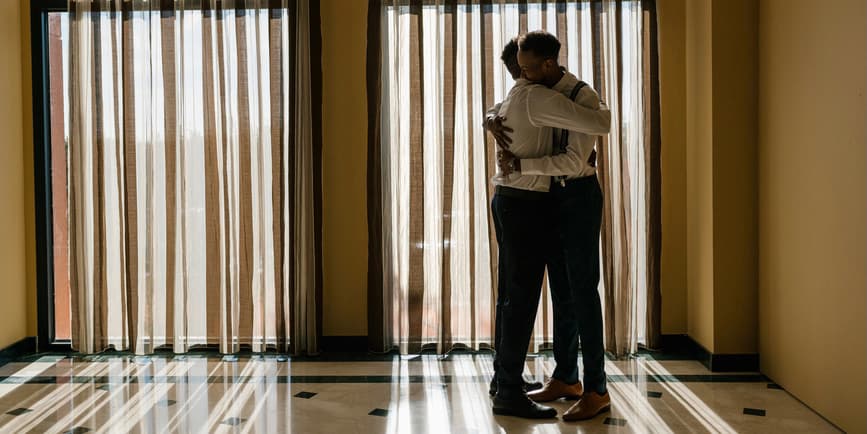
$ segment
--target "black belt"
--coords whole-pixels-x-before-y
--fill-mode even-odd
[[[596,174],[578,178],[561,180],[552,177],[551,184],[551,190],[567,188],[597,182],[597,177]]]
[[[495,193],[499,195],[529,200],[543,200],[547,198],[547,192],[534,191],[515,188],[501,185],[497,185],[495,188]]]

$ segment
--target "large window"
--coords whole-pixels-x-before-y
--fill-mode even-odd
[[[194,345],[218,345],[222,352],[235,352],[243,345],[260,352],[267,348],[311,352],[317,351],[317,292],[321,286],[318,239],[314,232],[319,216],[318,158],[321,139],[315,113],[319,108],[318,56],[318,3],[305,1],[187,2],[154,2],[146,0],[99,2],[76,0],[68,2],[40,1],[33,5],[34,106],[38,251],[40,345],[57,344],[90,353],[112,347],[146,353],[167,345],[179,353]]]

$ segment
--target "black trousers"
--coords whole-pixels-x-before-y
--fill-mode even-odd
[[[499,246],[498,267],[498,289],[495,338],[496,354],[494,362],[495,378],[500,396],[507,397],[522,393],[522,373],[539,302],[544,273],[554,234],[551,222],[551,196],[547,193],[538,193],[499,187],[491,203],[497,240]]]
[[[600,250],[599,241],[602,213],[602,195],[597,176],[593,176],[566,181],[565,187],[559,183],[552,183],[551,189],[552,211],[557,233],[550,246],[554,251],[549,257],[548,270],[554,316],[554,355],[557,365],[552,377],[573,385],[578,379],[577,352],[580,338],[584,369],[584,390],[602,393],[607,392],[604,365],[604,354],[601,304],[598,289],[600,274]]]

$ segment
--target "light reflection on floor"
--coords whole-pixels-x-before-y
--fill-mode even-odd
[[[782,389],[768,387],[768,380],[756,373],[711,374],[698,361],[638,359],[606,362],[613,411],[589,421],[566,423],[559,419],[536,421],[492,415],[487,391],[491,372],[491,355],[454,355],[445,359],[432,355],[395,357],[386,361],[281,361],[274,357],[240,357],[235,361],[204,357],[116,357],[68,358],[49,356],[0,366],[0,432],[189,432],[408,433],[538,433],[635,432],[669,433],[692,432],[734,433],[739,432],[839,432],[831,425]],[[542,356],[528,360],[526,376],[538,379],[554,371],[553,359]],[[573,402],[555,402],[551,404],[561,415]]]

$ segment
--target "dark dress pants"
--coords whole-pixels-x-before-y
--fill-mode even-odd
[[[498,289],[495,338],[496,352],[494,367],[499,396],[507,398],[523,392],[522,388],[523,380],[522,375],[530,338],[535,321],[545,269],[546,255],[552,235],[550,194],[546,193],[527,192],[498,187],[492,205],[496,235],[499,246],[498,267]]]
[[[550,244],[551,250],[548,259],[548,267],[554,315],[554,354],[557,366],[552,376],[569,384],[574,384],[578,379],[577,353],[580,340],[584,367],[584,390],[606,393],[606,377],[604,369],[604,354],[601,304],[598,289],[600,274],[600,248],[599,241],[602,213],[602,193],[597,179],[595,175],[567,181],[565,187],[558,182],[551,184],[552,213],[556,221],[556,237]]]

